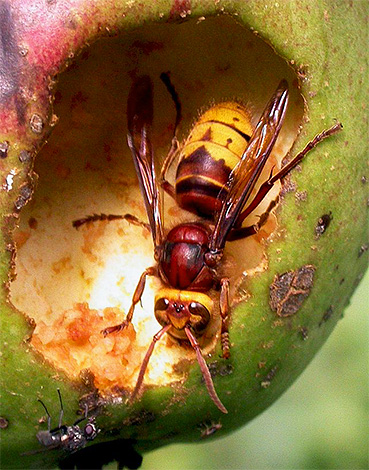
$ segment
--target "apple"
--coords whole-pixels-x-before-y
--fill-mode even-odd
[[[67,468],[89,464],[98,468],[112,459],[135,469],[141,464],[139,454],[171,442],[197,441],[205,436],[222,436],[243,425],[273,403],[304,370],[338,322],[367,266],[367,159],[368,73],[364,2],[274,1],[128,1],[94,0],[4,1],[0,5],[2,43],[1,62],[0,154],[2,231],[1,270],[2,369],[1,460],[5,468]],[[103,337],[100,330],[123,321],[141,273],[154,263],[152,239],[145,227],[120,220],[89,222],[75,229],[72,223],[92,214],[132,214],[144,221],[146,214],[126,140],[127,126],[126,106],[129,89],[138,76],[149,75],[154,83],[154,123],[151,131],[157,169],[169,150],[176,115],[174,103],[159,75],[168,72],[182,105],[182,117],[177,134],[183,143],[201,112],[223,99],[245,104],[254,126],[281,79],[288,80],[290,95],[284,125],[261,180],[294,156],[317,134],[339,122],[344,129],[320,143],[271,193],[246,222],[253,225],[272,201],[278,201],[267,222],[255,236],[227,243],[224,269],[231,281],[230,359],[221,358],[218,311],[201,344],[216,390],[228,413],[224,415],[209,398],[193,349],[167,335],[156,345],[145,375],[141,396],[130,400],[146,350],[160,327],[154,316],[154,296],[163,283],[156,277],[150,279],[128,329]],[[98,431],[92,442],[80,439],[75,448],[65,445],[65,433],[79,419],[77,432],[92,422]],[[166,229],[193,217],[167,196],[163,203]],[[57,390],[62,398],[64,428],[58,428],[61,405]],[[54,446],[46,439],[64,437]],[[46,431],[44,445],[40,442],[40,431]],[[48,413],[52,428],[48,434]]]

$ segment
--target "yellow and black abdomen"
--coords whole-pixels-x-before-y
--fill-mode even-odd
[[[243,106],[235,102],[224,102],[216,105],[204,112],[194,126],[181,151],[180,162],[177,169],[176,180],[176,200],[181,207],[204,217],[212,217],[221,207],[221,200],[217,199],[220,191],[226,183],[230,173],[239,161],[248,144],[252,130],[249,114]]]

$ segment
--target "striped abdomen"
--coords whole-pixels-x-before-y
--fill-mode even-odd
[[[216,198],[227,181],[230,173],[239,161],[248,144],[252,130],[249,116],[245,108],[236,102],[224,102],[214,106],[201,115],[192,130],[182,149],[176,177],[176,200],[182,208],[206,217],[211,217],[221,208],[221,200]]]

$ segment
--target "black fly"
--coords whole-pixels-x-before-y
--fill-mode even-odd
[[[60,390],[57,388],[60,404],[60,411],[58,427],[51,429],[51,416],[45,404],[40,399],[38,400],[46,411],[47,417],[47,423],[48,427],[47,431],[39,431],[36,435],[39,442],[47,449],[60,449],[70,453],[72,453],[84,447],[88,441],[94,440],[100,431],[95,421],[95,416],[88,418],[88,409],[86,404],[84,417],[79,419],[72,425],[68,426],[62,423],[64,411]],[[83,420],[87,420],[83,427],[79,425]]]

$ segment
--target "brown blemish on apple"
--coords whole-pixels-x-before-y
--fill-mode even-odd
[[[27,163],[31,161],[31,156],[30,152],[26,151],[27,150],[22,150],[19,155],[19,161],[22,163]]]
[[[307,327],[301,327],[299,331],[299,332],[301,336],[302,340],[306,341],[308,339],[308,335],[309,331]]]
[[[318,220],[317,224],[315,228],[315,239],[319,239],[322,234],[326,231],[332,220],[333,219],[331,210],[328,214],[326,214],[322,215]]]
[[[301,202],[305,202],[307,199],[307,191],[297,191],[295,194],[295,199],[297,203]]]
[[[0,417],[0,429],[6,429],[8,427],[9,423],[7,419],[3,417]]]
[[[28,221],[28,224],[30,228],[36,230],[37,228],[38,223],[36,218],[32,217],[30,217]]]
[[[204,439],[209,437],[213,435],[222,428],[222,424],[220,422],[216,423],[212,421],[206,421],[199,424],[198,427],[200,429],[201,433],[201,439]]]
[[[32,196],[33,192],[33,188],[29,185],[27,183],[23,185],[22,185],[20,189],[20,194],[15,203],[15,208],[18,212],[19,211],[28,203]]]
[[[208,365],[212,377],[219,376],[227,376],[233,373],[234,367],[233,369],[233,365],[228,362],[222,361],[214,361]]]
[[[275,276],[273,282],[270,287],[270,306],[279,316],[284,317],[291,316],[297,313],[303,302],[308,296],[313,285],[313,280],[315,269],[315,267],[311,265],[305,265],[294,271],[289,271]]]
[[[9,142],[7,141],[3,141],[5,142],[0,142],[0,159],[4,159],[7,158],[8,154],[9,146]]]
[[[180,22],[184,20],[187,16],[191,14],[191,0],[174,0],[172,7],[170,11],[168,22]]]
[[[274,365],[269,371],[260,384],[263,389],[267,388],[270,386],[271,382],[274,378],[279,368],[278,365]]]
[[[324,313],[320,322],[319,323],[319,327],[320,327],[330,319],[334,312],[333,307],[334,306],[329,306],[329,307]]]
[[[43,130],[44,126],[44,123],[42,118],[39,114],[35,113],[31,116],[30,121],[30,127],[33,133],[34,132],[36,134],[41,134]]]

